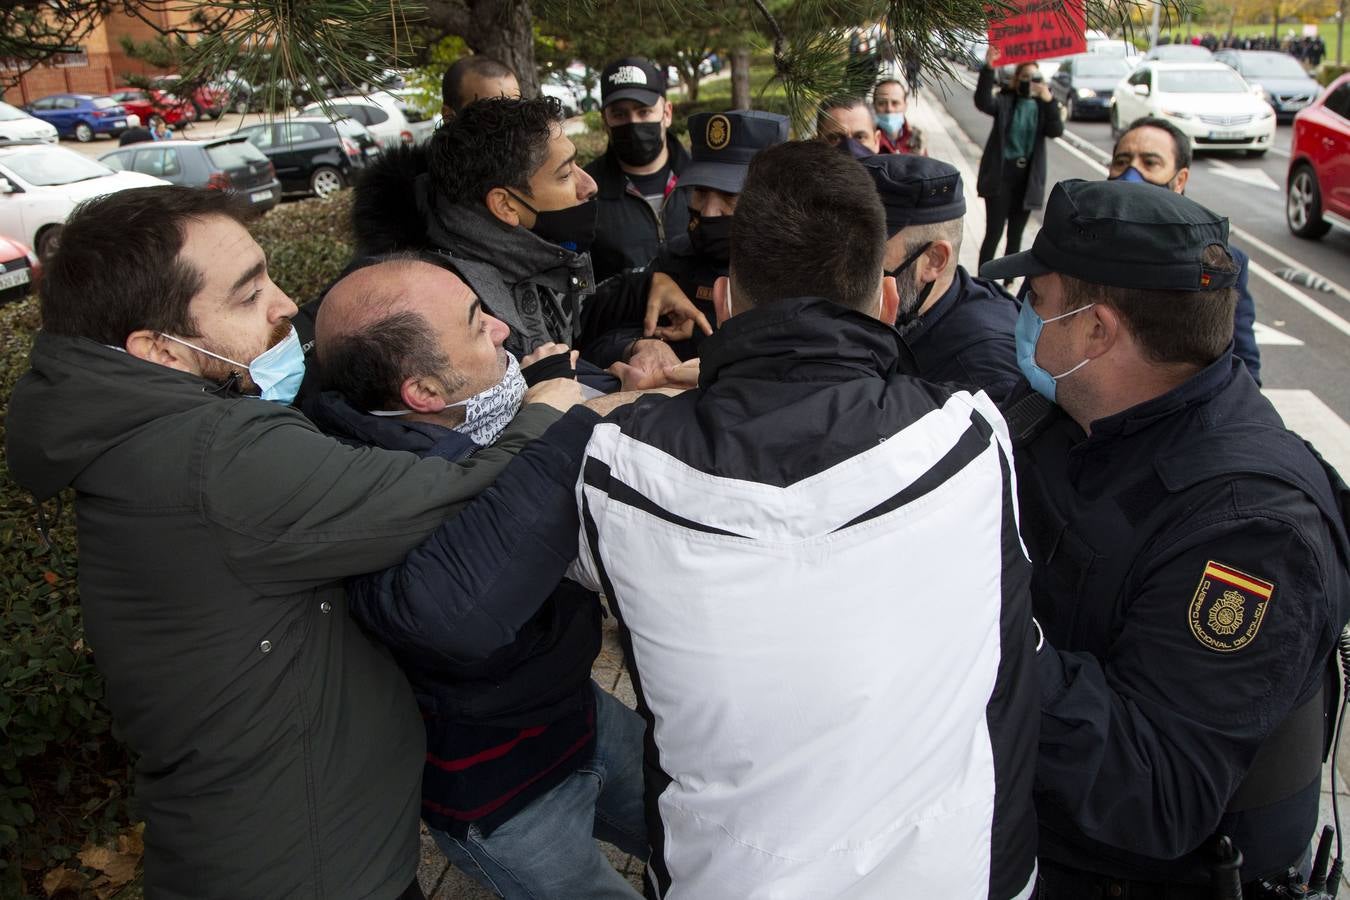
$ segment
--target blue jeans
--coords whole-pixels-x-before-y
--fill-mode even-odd
[[[644,860],[649,855],[644,814],[642,754],[645,723],[641,717],[592,683],[596,699],[596,743],[593,757],[558,786],[537,799],[486,836],[473,824],[463,840],[433,828],[431,834],[450,862],[502,898],[548,899],[633,900],[642,896],[612,866],[593,838],[603,839]]]

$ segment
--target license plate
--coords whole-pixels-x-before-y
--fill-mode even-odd
[[[253,192],[250,196],[250,201],[254,203],[263,202],[271,199],[273,195],[271,190]]]
[[[115,127],[123,127],[127,124],[125,119],[117,119],[119,120],[114,120],[113,125]]]
[[[6,289],[29,283],[31,279],[31,270],[27,267],[10,272],[0,274],[0,290]]]
[[[1236,140],[1245,137],[1244,133],[1240,131],[1211,131],[1209,134],[1209,140]]]
[[[373,146],[365,148],[364,152],[366,156],[375,156],[379,154],[380,150],[378,146]]]

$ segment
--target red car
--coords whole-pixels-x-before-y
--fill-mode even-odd
[[[148,126],[152,115],[161,115],[169,126],[193,122],[196,118],[196,112],[191,103],[178,98],[174,94],[155,89],[147,90],[129,86],[123,86],[115,89],[109,96],[125,108],[139,117],[143,126]]]
[[[1298,113],[1294,119],[1287,187],[1286,217],[1289,229],[1297,236],[1314,239],[1323,237],[1334,222],[1350,229],[1350,73],[1335,80],[1315,102]]]
[[[229,98],[228,93],[202,84],[193,90],[190,98],[184,98],[190,101],[199,120],[218,119],[227,108]],[[180,75],[166,75],[155,78],[150,82],[153,88],[181,95],[178,84],[181,80]]]

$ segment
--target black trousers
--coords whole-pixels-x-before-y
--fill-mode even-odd
[[[1002,178],[999,193],[985,198],[987,218],[986,233],[979,252],[979,261],[981,265],[994,257],[1006,227],[1007,239],[1004,254],[1011,254],[1019,251],[1024,230],[1030,216],[1030,210],[1024,208],[1031,160],[1023,160],[1027,164],[1019,167],[1014,160],[1005,160],[1002,169]]]

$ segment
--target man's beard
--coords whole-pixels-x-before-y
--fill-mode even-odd
[[[265,347],[254,352],[203,340],[199,345],[207,350],[240,363],[244,366],[242,370],[237,366],[203,354],[201,377],[225,387],[233,380],[236,389],[245,394],[260,394],[261,390],[251,377],[248,366],[256,358],[289,336],[292,326],[290,318],[283,318],[274,328]]]
[[[897,278],[897,290],[899,298],[897,321],[897,325],[905,324],[916,318],[923,299],[921,295],[922,287],[919,282],[919,274],[916,267],[912,267],[905,275],[903,280]]]

